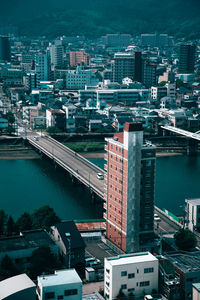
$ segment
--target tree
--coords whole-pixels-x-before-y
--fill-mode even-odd
[[[182,250],[186,251],[191,249],[195,247],[196,247],[197,241],[195,236],[190,230],[186,229],[181,229],[174,235],[174,239],[177,246],[180,250]]]
[[[161,81],[159,84],[160,87],[164,87],[166,85],[167,81]]]
[[[30,273],[33,279],[34,278],[35,278],[43,273],[50,273],[54,271],[56,269],[61,268],[61,264],[57,256],[52,253],[50,248],[46,246],[43,246],[34,251],[31,257],[30,262]]]
[[[7,217],[4,211],[4,210],[1,209],[0,212],[0,234],[1,236],[4,232],[5,224]]]
[[[176,88],[184,87],[185,86],[184,82],[180,79],[176,79]]]
[[[49,230],[51,226],[55,225],[56,223],[60,222],[60,218],[58,217],[53,209],[47,205],[46,205],[34,211],[32,215],[33,223],[33,227],[36,228],[43,228]]]
[[[7,229],[6,231],[7,235],[11,235],[16,233],[17,232],[17,228],[15,223],[12,217],[13,216],[9,216],[7,223]]]
[[[4,278],[5,279],[13,276],[17,274],[18,272],[17,268],[16,267],[13,263],[11,259],[8,255],[5,255],[2,260],[0,264],[0,276]]]
[[[31,230],[33,225],[32,223],[32,219],[31,215],[25,212],[25,213],[22,214],[19,218],[16,223],[17,227],[20,232],[24,231]]]
[[[6,117],[8,121],[9,124],[13,124],[15,122],[15,118],[13,113],[11,112],[7,112]]]

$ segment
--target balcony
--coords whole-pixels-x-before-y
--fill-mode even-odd
[[[106,151],[108,151],[108,146],[106,144],[104,147],[105,152]]]
[[[107,164],[104,164],[104,170],[108,171],[107,170]]]
[[[107,209],[107,205],[104,201],[103,207],[106,211]]]
[[[103,218],[106,219],[107,219],[107,213],[104,212],[103,214]]]

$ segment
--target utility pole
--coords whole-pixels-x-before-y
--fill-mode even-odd
[[[71,234],[69,233],[65,233],[65,235],[68,241],[68,269],[72,268],[71,267]]]

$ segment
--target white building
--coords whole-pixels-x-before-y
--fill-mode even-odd
[[[54,41],[54,42],[50,44],[50,49],[51,63],[54,67],[59,66],[63,66],[64,60],[64,48],[62,40],[58,40],[60,39]]]
[[[144,294],[151,294],[153,289],[158,291],[158,259],[148,252],[141,253],[136,253],[124,255],[120,255],[116,257],[108,258],[105,259],[104,268],[104,295],[107,299],[111,300],[116,298],[121,290],[127,297],[131,293],[138,297],[140,296],[144,296]]]
[[[82,300],[82,282],[75,269],[66,269],[68,270],[63,270],[55,271],[55,274],[49,275],[39,276],[37,279],[38,283],[37,284],[37,292],[38,298],[39,300],[54,299]]]
[[[107,89],[103,88],[105,89],[90,89],[80,90],[79,93],[80,97],[80,101],[85,101],[89,99],[91,99],[97,102],[97,107],[99,107],[101,102],[103,102],[105,106],[105,103],[117,103],[121,102],[126,104],[127,105],[136,105],[136,102],[143,101],[147,101],[149,96],[149,92],[148,89]]]
[[[192,231],[200,229],[200,198],[196,199],[187,199],[185,200],[186,204],[186,217],[188,225],[188,229]]]
[[[195,300],[200,300],[200,283],[194,283],[192,286],[192,299]]]
[[[0,299],[5,299],[16,300],[20,299],[21,300],[27,300],[27,299],[31,300],[35,300],[36,298],[36,287],[33,281],[25,274],[19,274],[21,275],[14,276],[4,280],[0,282]]]

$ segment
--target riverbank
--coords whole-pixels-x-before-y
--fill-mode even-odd
[[[104,158],[104,154],[106,153],[102,152],[93,152],[89,153],[81,152],[79,154],[86,158]],[[176,156],[184,155],[184,153],[176,152],[157,152],[156,155],[156,157],[161,157]]]
[[[14,160],[23,159],[21,160],[28,159],[39,159],[40,157],[38,153],[33,150],[28,148],[12,149],[1,149],[1,146],[0,148],[0,160]]]

